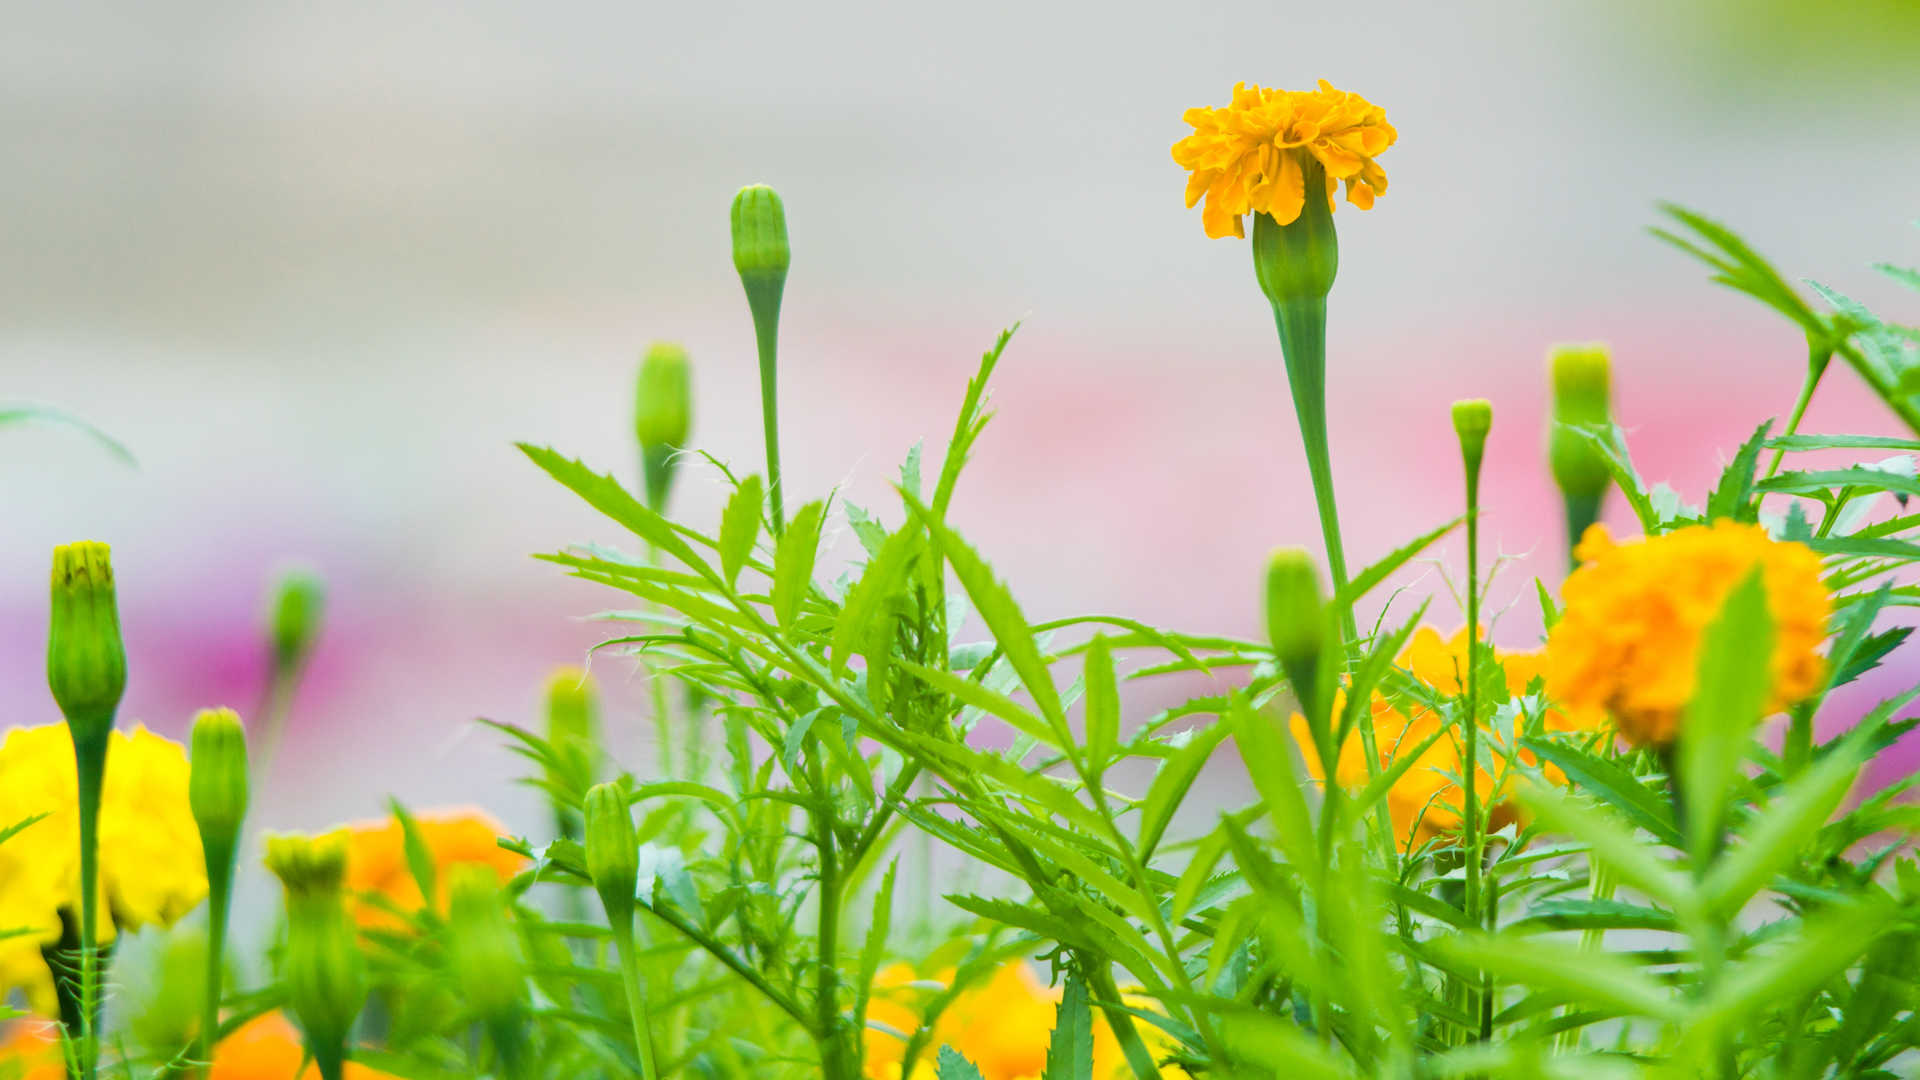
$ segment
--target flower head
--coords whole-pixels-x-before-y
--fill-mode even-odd
[[[447,910],[446,888],[452,866],[472,863],[490,868],[503,886],[525,865],[525,858],[497,846],[505,828],[478,809],[457,809],[417,814],[414,821],[435,863],[438,892],[433,905],[443,915]],[[422,908],[424,900],[407,862],[403,829],[395,817],[381,822],[349,826],[346,887],[353,893],[379,895],[403,912]],[[392,927],[398,923],[393,915],[378,904],[362,902],[354,907],[360,925]]]
[[[1683,709],[1693,697],[1702,638],[1733,588],[1758,566],[1776,631],[1768,709],[1779,710],[1816,692],[1825,676],[1824,660],[1815,650],[1824,641],[1831,604],[1817,555],[1801,543],[1774,541],[1760,526],[1724,520],[1618,545],[1601,525],[1590,527],[1575,553],[1583,564],[1563,584],[1564,612],[1548,640],[1548,693],[1569,710],[1611,714],[1624,737],[1640,745],[1665,746],[1674,741]]]
[[[79,893],[77,782],[72,736],[65,723],[10,729],[0,744],[0,822],[11,823],[39,814],[48,815],[0,844],[0,927],[26,929],[28,933],[0,940],[0,996],[13,987],[24,988],[35,1009],[49,1016],[55,1011],[52,980],[40,950],[62,938],[62,910],[77,918]],[[208,891],[198,830],[189,806],[189,763],[182,747],[139,726],[131,733],[112,733],[103,787],[99,831],[99,899],[103,941],[116,929],[131,930],[147,925],[170,925],[200,903]]]
[[[965,990],[938,1016],[927,1052],[916,1061],[911,1080],[934,1080],[933,1054],[942,1045],[950,1046],[978,1067],[983,1080],[1036,1080],[1043,1072],[1063,990],[1045,985],[1026,962],[1016,960],[1000,966],[989,978]],[[910,966],[897,963],[877,973],[869,1006],[869,1019],[908,1037],[920,1026],[921,1007],[955,972],[944,971],[937,980],[920,981]],[[901,1068],[905,1043],[891,1032],[870,1028],[865,1034],[867,1077],[871,1080],[903,1080]],[[1097,1080],[1121,1080],[1132,1075],[1112,1034],[1105,1024],[1095,1023],[1092,1074]],[[1156,1028],[1141,1024],[1150,1047],[1157,1052],[1172,1048]],[[1164,1080],[1186,1080],[1187,1072],[1171,1065],[1160,1072]],[[1148,1008],[1147,1001],[1128,998],[1131,1005]]]
[[[1172,146],[1173,159],[1190,173],[1185,196],[1188,208],[1205,199],[1202,218],[1208,237],[1244,236],[1244,215],[1264,212],[1283,225],[1296,220],[1305,205],[1307,166],[1324,173],[1330,207],[1337,184],[1344,180],[1348,201],[1365,210],[1387,187],[1387,177],[1374,159],[1392,145],[1397,135],[1381,108],[1352,93],[1339,91],[1322,79],[1313,91],[1284,91],[1237,83],[1229,106],[1189,108],[1183,118],[1195,131]]]
[[[1454,779],[1462,773],[1462,749],[1456,737],[1442,736],[1421,752],[1386,795],[1397,841],[1410,851],[1461,828],[1461,789]],[[1431,626],[1417,629],[1395,664],[1441,696],[1460,694],[1468,653],[1468,636],[1464,628],[1446,640]],[[1371,704],[1375,743],[1383,770],[1413,752],[1445,726],[1445,718],[1425,706],[1398,707],[1377,693]],[[1489,807],[1488,826],[1495,830],[1520,819],[1520,810],[1510,799],[1512,783],[1495,791],[1495,778],[1483,767],[1476,773],[1476,791]],[[1355,792],[1365,787],[1370,777],[1360,737],[1355,733],[1342,744],[1332,780]],[[1544,673],[1545,653],[1496,653],[1510,691],[1519,694]],[[1291,727],[1310,774],[1318,781],[1327,777],[1303,717],[1294,715]],[[1543,719],[1547,730],[1572,731],[1592,729],[1595,717],[1550,710]],[[1559,779],[1558,770],[1547,769],[1549,779]]]

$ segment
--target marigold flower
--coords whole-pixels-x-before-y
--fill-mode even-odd
[[[950,1046],[976,1064],[984,1080],[1037,1080],[1042,1075],[1063,989],[1044,985],[1028,963],[1015,960],[998,968],[989,979],[962,992],[939,1016],[927,1052],[916,1061],[911,1080],[934,1080],[934,1058],[940,1045]],[[920,1026],[923,1003],[934,994],[908,964],[894,964],[877,973],[868,1018],[909,1037]],[[905,1043],[893,1034],[869,1028],[865,1035],[866,1076],[871,1080],[900,1080]],[[1098,1080],[1121,1080],[1132,1075],[1108,1025],[1095,1020],[1092,1075]],[[1142,1025],[1142,1034],[1156,1054],[1172,1048],[1163,1034],[1149,1025]],[[1171,1065],[1160,1071],[1165,1080],[1186,1080],[1188,1073]],[[944,984],[955,975],[950,968],[931,982]],[[1130,1000],[1130,1004],[1146,1008],[1146,1000]]]
[[[1590,527],[1575,552],[1582,565],[1562,585],[1564,611],[1548,640],[1548,692],[1564,708],[1596,715],[1610,712],[1623,736],[1637,744],[1661,747],[1672,743],[1683,711],[1693,695],[1704,631],[1718,615],[1729,592],[1758,566],[1776,630],[1768,710],[1781,710],[1820,689],[1826,664],[1816,650],[1826,637],[1832,599],[1822,580],[1820,558],[1802,543],[1774,541],[1760,526],[1722,520],[1709,525],[1691,526],[1641,541],[1616,544],[1601,524]]]
[[[1397,131],[1385,120],[1384,110],[1356,94],[1339,91],[1322,79],[1314,91],[1284,91],[1236,83],[1229,106],[1191,108],[1182,117],[1195,131],[1172,146],[1173,160],[1189,172],[1185,204],[1190,208],[1205,197],[1202,218],[1208,237],[1244,236],[1244,217],[1250,213],[1268,213],[1282,226],[1296,220],[1305,205],[1305,158],[1309,157],[1324,169],[1330,208],[1337,184],[1344,180],[1348,201],[1365,210],[1387,189],[1387,177],[1374,159],[1394,143]]]
[[[278,1011],[261,1015],[241,1026],[220,1043],[206,1077],[210,1080],[304,1080],[319,1080],[319,1069],[310,1063],[304,1071],[298,1071],[306,1055],[297,1029]],[[17,1075],[0,1068],[0,1074],[19,1080],[65,1080],[67,1073],[63,1064],[56,1025],[45,1021],[23,1021],[13,1025],[0,1045],[0,1065],[18,1067]],[[395,1080],[391,1074],[348,1062],[344,1074],[347,1080]]]
[[[0,845],[0,928],[23,928],[30,932],[0,940],[0,998],[11,988],[23,988],[35,1010],[52,1016],[57,1008],[52,981],[40,949],[62,939],[62,910],[77,918],[79,891],[77,783],[72,737],[65,723],[10,729],[0,747],[0,823],[12,823],[39,813],[49,815]],[[201,902],[208,890],[199,835],[189,805],[189,764],[182,746],[138,726],[133,732],[112,733],[104,780],[99,829],[99,910],[107,914],[99,930],[102,941],[110,940],[115,930],[172,924]]]
[[[1461,791],[1454,779],[1462,773],[1462,749],[1455,738],[1442,737],[1421,754],[1385,796],[1397,839],[1411,852],[1434,839],[1461,829]],[[1459,695],[1468,654],[1468,636],[1464,627],[1447,640],[1431,627],[1419,627],[1395,663],[1441,695]],[[1380,769],[1388,768],[1442,728],[1446,720],[1436,712],[1419,706],[1402,711],[1377,692],[1370,706]],[[1519,807],[1510,799],[1512,782],[1496,792],[1494,777],[1483,767],[1476,773],[1476,791],[1490,809],[1486,827],[1492,832],[1522,819]],[[1545,672],[1545,652],[1495,652],[1511,692],[1518,694]],[[1363,789],[1370,779],[1361,738],[1355,732],[1341,747],[1333,781],[1350,790]],[[1324,782],[1327,776],[1302,715],[1294,714],[1291,729],[1313,779]],[[1595,717],[1552,710],[1544,718],[1546,729],[1556,731],[1592,730]],[[1563,780],[1557,769],[1547,769],[1549,780]],[[1533,756],[1523,753],[1522,760],[1531,764]]]
[[[496,841],[506,833],[504,827],[479,809],[459,808],[415,814],[415,823],[436,864],[435,911],[447,913],[447,884],[452,866],[477,863],[491,869],[504,886],[527,862],[522,856],[499,847]],[[396,817],[380,822],[366,822],[349,826],[349,850],[346,888],[352,893],[382,896],[401,911],[417,911],[423,906],[423,898],[406,859],[403,831]],[[363,927],[396,927],[400,921],[380,904],[364,902],[355,905],[355,917]]]

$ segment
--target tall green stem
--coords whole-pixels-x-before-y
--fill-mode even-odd
[[[97,1073],[99,1026],[98,878],[98,822],[111,727],[105,726],[95,735],[74,732],[78,805],[80,881],[80,1045],[77,1062],[79,1080],[94,1080]]]
[[[1478,922],[1481,916],[1483,854],[1477,785],[1478,761],[1478,663],[1479,596],[1478,559],[1479,525],[1478,517],[1479,461],[1474,459],[1468,466],[1466,477],[1467,521],[1467,626],[1468,644],[1465,679],[1466,692],[1463,741],[1465,759],[1462,766],[1464,843],[1466,856],[1466,911],[1469,919]]]
[[[209,923],[205,977],[205,992],[198,1038],[199,1048],[194,1058],[210,1065],[218,1040],[220,1006],[224,973],[224,947],[228,931],[234,871],[234,851],[231,843],[205,838],[203,833],[203,847],[209,882]]]
[[[1564,514],[1566,525],[1569,572],[1579,566],[1575,553],[1587,529],[1599,520],[1604,494],[1563,493]]]
[[[760,376],[764,437],[768,475],[768,489],[774,532],[778,536],[784,532],[783,490],[778,427],[777,350],[778,327],[782,295],[780,288],[748,287],[746,291],[754,324]]]
[[[843,887],[833,826],[830,794],[822,784],[817,792],[826,805],[814,813],[819,876],[817,956],[818,982],[816,991],[814,1023],[821,1052],[822,1075],[827,1080],[858,1080],[858,1063],[848,1055],[846,1042],[842,1035],[839,1008],[838,936]],[[817,776],[825,770],[816,770]]]
[[[1272,308],[1285,359],[1288,379],[1312,483],[1325,546],[1329,572],[1336,594],[1346,588],[1348,575],[1331,471],[1325,391],[1326,347],[1326,301],[1324,297],[1291,298],[1273,303]],[[1350,608],[1344,613],[1344,638],[1351,643],[1357,636],[1355,620]]]
[[[612,928],[638,1056],[640,1060],[642,1080],[655,1080],[658,1074],[651,1034],[645,991],[640,972],[631,909],[624,919],[614,918]]]

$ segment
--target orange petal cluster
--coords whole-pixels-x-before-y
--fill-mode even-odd
[[[1820,689],[1826,664],[1816,650],[1826,638],[1831,606],[1818,555],[1803,544],[1773,540],[1761,526],[1723,520],[1633,542],[1615,543],[1603,525],[1590,527],[1575,552],[1582,564],[1563,584],[1564,613],[1548,638],[1548,695],[1568,710],[1612,715],[1622,735],[1638,745],[1667,746],[1677,735],[1681,714],[1693,695],[1702,639],[1733,588],[1758,566],[1775,628],[1769,710],[1780,710]]]
[[[1337,90],[1323,79],[1313,91],[1285,91],[1236,83],[1229,106],[1189,108],[1182,119],[1195,130],[1172,146],[1173,160],[1189,172],[1185,204],[1190,208],[1205,198],[1201,221],[1209,237],[1244,236],[1244,217],[1250,213],[1267,213],[1282,225],[1296,221],[1305,205],[1307,165],[1316,163],[1324,174],[1330,208],[1337,185],[1344,181],[1349,202],[1365,210],[1387,189],[1387,176],[1374,159],[1392,145],[1398,133],[1385,119],[1384,110],[1356,94]]]
[[[1461,828],[1461,789],[1454,779],[1462,773],[1463,750],[1456,736],[1443,736],[1421,753],[1385,796],[1397,839],[1409,852]],[[1468,655],[1468,637],[1464,627],[1446,640],[1432,627],[1417,628],[1395,664],[1441,695],[1459,695]],[[1389,768],[1446,725],[1440,714],[1424,707],[1398,708],[1376,692],[1370,706],[1380,769]],[[1490,807],[1488,827],[1496,830],[1521,819],[1520,810],[1511,798],[1511,782],[1496,792],[1494,777],[1483,767],[1476,772],[1476,795]],[[1362,741],[1356,732],[1341,747],[1333,778],[1344,790],[1359,791],[1370,779]],[[1512,694],[1524,693],[1528,685],[1545,673],[1546,653],[1496,653]],[[1303,716],[1294,714],[1291,728],[1310,774],[1323,783],[1327,777]],[[1543,719],[1549,731],[1593,730],[1596,716],[1550,710]],[[1546,775],[1557,782],[1565,779],[1551,767]],[[1522,753],[1522,761],[1532,764],[1532,755]]]
[[[446,884],[453,866],[475,864],[491,869],[502,886],[524,867],[526,859],[497,845],[505,830],[499,823],[479,809],[461,808],[415,814],[415,822],[436,866],[434,909],[444,915],[447,909]],[[382,897],[394,907],[409,912],[420,910],[425,902],[407,861],[403,829],[396,817],[382,821],[349,825],[349,850],[346,889],[366,897]],[[393,928],[401,921],[381,904],[363,901],[355,905],[355,917],[363,927]]]
[[[299,1071],[305,1056],[299,1032],[280,1012],[269,1012],[246,1023],[221,1042],[206,1076],[211,1080],[319,1080],[319,1070],[311,1064]],[[18,1080],[65,1080],[66,1075],[55,1024],[38,1020],[16,1022],[0,1046],[0,1073],[17,1076]],[[396,1080],[393,1075],[348,1062],[344,1075],[350,1080]]]

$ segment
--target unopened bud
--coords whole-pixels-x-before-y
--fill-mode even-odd
[[[368,995],[365,963],[358,944],[358,930],[346,908],[343,888],[347,857],[346,833],[338,831],[317,837],[279,835],[267,837],[267,864],[284,885],[288,932],[280,966],[289,1004],[305,1032],[309,1051],[325,1074],[344,1060],[351,1029]]]
[[[246,735],[240,718],[231,708],[205,709],[197,715],[192,727],[189,802],[204,843],[223,843],[229,851],[236,841],[250,801]]]
[[[736,270],[751,289],[756,283],[767,282],[777,287],[784,282],[790,263],[790,248],[782,199],[770,186],[755,184],[740,189],[733,200],[731,214],[732,253]]]
[[[1338,270],[1338,244],[1324,167],[1310,155],[1299,151],[1305,182],[1305,202],[1297,219],[1282,226],[1268,213],[1255,213],[1251,242],[1257,281],[1270,302],[1277,306],[1304,301],[1324,300],[1330,291]]]
[[[47,677],[52,695],[68,722],[77,746],[102,746],[111,730],[126,683],[125,654],[118,621],[116,595],[108,544],[87,541],[55,548],[53,559]]]
[[[1451,410],[1453,425],[1459,440],[1462,456],[1470,474],[1476,475],[1484,456],[1484,449],[1493,420],[1492,405],[1485,399],[1468,399],[1455,402]]]
[[[1271,552],[1266,581],[1266,614],[1269,636],[1278,662],[1304,707],[1315,692],[1320,662],[1326,643],[1328,626],[1319,573],[1310,555],[1300,547],[1282,547]]]
[[[594,682],[586,670],[567,665],[556,670],[549,680],[547,696],[547,743],[550,755],[546,763],[546,778],[562,836],[579,838],[580,818],[576,808],[580,797],[594,782],[597,754],[597,702]]]
[[[1553,395],[1552,425],[1548,441],[1549,464],[1556,483],[1566,495],[1595,499],[1606,492],[1612,476],[1602,455],[1578,429],[1610,423],[1610,358],[1606,346],[1597,344],[1558,345],[1550,354],[1550,371]]]
[[[602,783],[589,790],[585,802],[585,857],[589,875],[610,917],[618,926],[622,920],[629,919],[634,906],[638,875],[638,837],[632,820],[629,799],[617,784]]]
[[[493,870],[477,864],[459,864],[450,871],[448,927],[452,968],[460,994],[476,1015],[496,1020],[511,1016],[522,1001],[525,977],[516,936],[511,926]]]
[[[269,619],[269,629],[276,668],[289,672],[303,663],[317,642],[320,632],[325,601],[324,581],[311,570],[294,569],[284,572],[274,586]]]
[[[635,433],[642,448],[662,446],[678,449],[685,445],[690,434],[692,402],[689,358],[685,349],[677,344],[658,343],[650,345],[643,357],[636,384]]]

